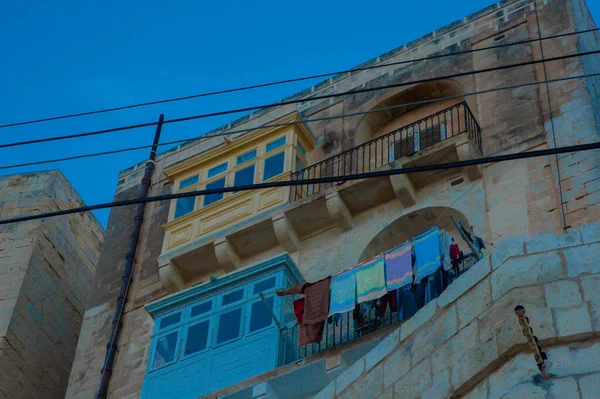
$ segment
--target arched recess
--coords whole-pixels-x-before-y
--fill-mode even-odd
[[[453,208],[440,206],[441,207],[430,207],[419,209],[401,216],[390,223],[384,228],[366,245],[361,254],[358,263],[380,254],[428,230],[436,225],[442,230],[446,230],[459,246],[465,253],[469,251],[468,246],[464,243],[452,222],[451,217],[462,222],[466,226],[470,226],[467,217],[461,212]]]
[[[462,97],[454,98],[421,105],[394,108],[389,110],[370,113],[359,117],[350,124],[356,126],[355,130],[354,145],[356,146],[405,126],[463,101]],[[399,92],[388,94],[386,98],[374,98],[363,107],[369,110],[391,107],[402,104],[451,96],[462,96],[464,92],[461,85],[454,80],[441,80],[443,81],[430,82],[401,88]]]

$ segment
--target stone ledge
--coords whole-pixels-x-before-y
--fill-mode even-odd
[[[486,256],[474,265],[450,285],[438,298],[437,302],[440,308],[443,308],[455,301],[489,274],[491,271],[490,257]]]

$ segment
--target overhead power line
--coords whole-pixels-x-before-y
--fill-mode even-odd
[[[298,180],[292,180],[254,184],[216,189],[202,190],[171,194],[128,200],[117,201],[50,212],[41,213],[1,220],[0,225],[27,221],[110,208],[153,202],[223,193],[253,190],[280,187],[286,187],[313,184],[320,184],[342,182],[395,175],[451,169],[486,164],[539,157],[567,153],[572,153],[591,150],[600,149],[600,142],[585,144],[526,152],[484,157],[475,159],[404,168],[391,169],[358,174]]]
[[[160,143],[159,146],[165,146],[179,144],[193,140],[201,140],[247,132],[268,128],[282,127],[343,118],[363,115],[395,109],[403,107],[422,105],[446,100],[455,99],[505,90],[511,90],[524,87],[557,82],[594,77],[600,76],[600,73],[591,74],[567,77],[508,86],[466,93],[459,95],[455,95],[394,105],[370,110],[333,116],[308,119],[303,120],[261,125],[256,127],[212,134],[198,137],[194,137]],[[59,158],[16,164],[0,166],[0,170],[39,165],[102,156],[151,148],[153,145],[144,145],[101,152],[85,154],[67,157]]]
[[[585,52],[554,57],[546,59],[528,61],[520,63],[506,65],[464,72],[448,75],[380,86],[358,89],[337,93],[310,97],[299,99],[235,109],[203,114],[173,119],[164,121],[164,124],[176,123],[225,115],[262,109],[272,108],[304,102],[320,100],[382,90],[438,81],[479,74],[532,65],[546,62],[550,62],[583,56],[599,54],[600,50]],[[0,149],[18,146],[90,136],[150,126],[155,126],[158,122],[149,122],[142,124],[134,125],[64,136],[58,136],[26,141],[3,144],[0,144]],[[210,134],[205,137],[213,137]]]
[[[178,102],[187,100],[255,89],[284,84],[304,81],[367,70],[418,62],[460,55],[530,43],[539,41],[540,38],[526,40],[483,47],[474,49],[435,55],[409,60],[400,61],[363,67],[358,67],[346,70],[319,74],[304,77],[294,78],[252,85],[229,89],[207,92],[191,95],[122,106],[57,116],[25,121],[4,124],[0,125],[0,129],[5,128],[39,123],[59,120],[112,112],[174,102]],[[543,40],[549,40],[574,35],[578,35],[592,32],[600,30],[600,28],[594,28],[585,30],[571,32],[549,36],[540,39]]]

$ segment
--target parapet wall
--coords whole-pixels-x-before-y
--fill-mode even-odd
[[[445,398],[450,397],[489,398],[514,397],[545,398],[548,393],[561,398],[592,398],[600,384],[600,267],[600,223],[591,223],[562,236],[545,235],[529,240],[514,238],[501,242],[490,257],[484,259],[457,280],[438,298],[426,306],[313,398],[317,399],[336,398]],[[548,355],[551,379],[543,380],[514,313],[516,305],[523,305],[539,343]]]

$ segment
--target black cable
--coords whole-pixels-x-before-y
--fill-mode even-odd
[[[427,104],[436,102],[505,90],[512,90],[518,88],[578,79],[600,76],[600,72],[594,74],[580,75],[554,79],[545,81],[539,81],[485,90],[465,93],[458,95],[449,96],[395,105],[371,110],[333,116],[270,124],[261,125],[256,127],[206,135],[204,136],[188,138],[160,143],[159,146],[165,146],[183,143],[193,140],[204,140],[217,137],[253,131],[266,128],[281,127],[295,125],[362,115],[394,109],[402,107],[413,106]],[[144,146],[131,147],[103,152],[86,154],[60,158],[10,165],[0,166],[0,170],[39,165],[100,156],[151,148],[153,145],[142,145]]]
[[[96,210],[117,207],[153,202],[223,193],[253,190],[277,187],[282,187],[340,182],[395,175],[442,170],[478,165],[539,157],[565,153],[571,153],[590,150],[600,149],[600,142],[526,152],[484,157],[475,159],[422,166],[383,170],[372,172],[350,175],[317,178],[313,179],[293,180],[261,183],[232,187],[227,187],[216,189],[202,190],[148,197],[141,199],[123,200],[51,212],[42,213],[8,219],[0,220],[0,225],[21,222]]]
[[[360,89],[356,89],[344,92],[311,97],[300,99],[249,107],[203,114],[192,116],[173,119],[164,121],[164,124],[177,123],[193,120],[244,112],[261,109],[271,108],[303,102],[339,97],[381,90],[437,81],[478,74],[526,66],[546,62],[556,61],[571,58],[596,54],[600,53],[600,50],[565,55],[542,60],[536,60],[513,64],[465,72],[449,75],[381,86]],[[0,144],[0,149],[9,147],[67,139],[108,133],[114,131],[132,129],[145,126],[155,126],[156,122],[103,130],[66,136],[58,136],[24,142],[19,142],[4,144]]]
[[[540,39],[529,39],[527,40],[490,46],[445,54],[434,55],[415,59],[395,62],[364,67],[358,67],[347,70],[320,74],[304,77],[287,79],[242,87],[215,91],[173,98],[104,109],[71,114],[26,121],[11,123],[0,125],[0,129],[5,128],[32,124],[91,115],[111,112],[154,105],[188,100],[198,98],[242,91],[272,86],[303,81],[361,71],[430,60],[435,59],[453,56],[462,55],[488,50],[501,48],[534,42]],[[542,40],[548,40],[573,35],[578,35],[592,32],[600,30],[600,28],[594,28],[585,30],[559,34],[542,38]]]

